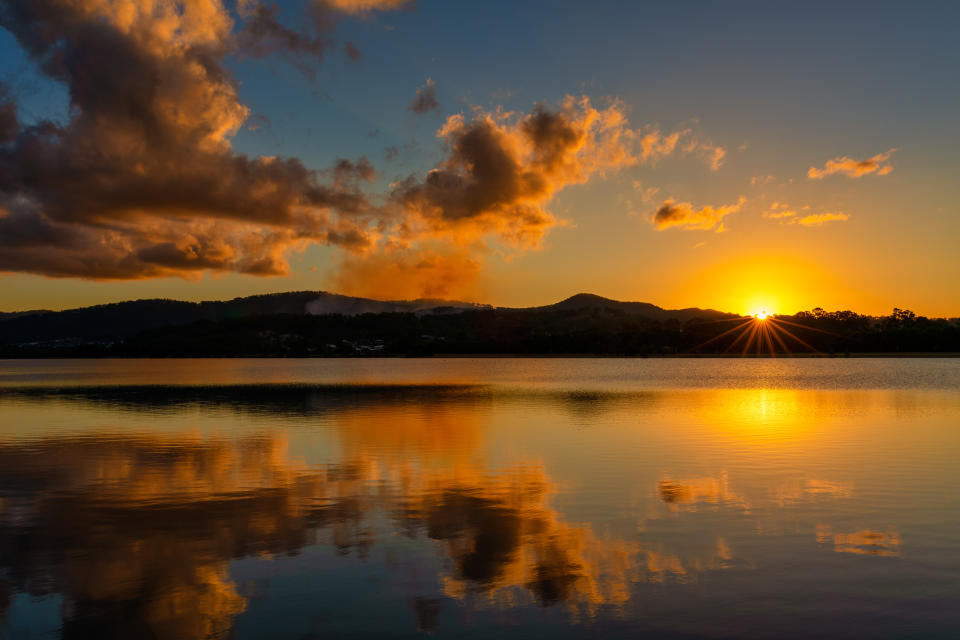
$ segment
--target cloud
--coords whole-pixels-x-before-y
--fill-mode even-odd
[[[724,147],[702,144],[700,147],[701,151],[704,155],[712,171],[717,171],[721,167],[725,160],[727,152]]]
[[[637,180],[632,182],[634,188],[639,194],[640,192],[642,202],[647,203],[652,202],[657,193],[660,191],[660,187],[645,187],[641,181]]]
[[[285,26],[277,19],[279,8],[275,5],[257,4],[248,6],[242,3],[238,6],[244,19],[244,25],[237,37],[241,50],[246,54],[258,57],[275,53],[291,54],[296,63],[299,55],[314,56],[319,61],[326,49],[331,46],[326,33],[313,35],[305,31],[299,32]],[[312,76],[312,67],[306,64],[298,64],[302,71]]]
[[[555,106],[537,105],[529,113],[476,109],[468,116],[459,113],[448,117],[437,133],[447,153],[424,177],[412,176],[395,184],[387,205],[395,222],[372,252],[343,259],[332,281],[339,289],[371,296],[400,280],[399,275],[412,279],[411,289],[414,295],[427,295],[420,274],[443,284],[445,295],[475,291],[476,276],[490,252],[513,252],[539,249],[548,231],[562,224],[548,205],[562,189],[629,167],[655,163],[658,159],[680,150],[684,139],[692,137],[689,129],[664,134],[655,126],[631,128],[620,101],[597,107],[587,96],[568,96]],[[686,222],[664,222],[693,228],[705,224],[704,217],[714,216],[716,220],[703,228],[717,226],[723,217],[738,209],[740,204],[692,213]],[[696,140],[689,152],[699,152],[705,145]],[[655,190],[648,189],[643,196],[652,198]],[[430,259],[420,260],[423,251]]]
[[[892,172],[893,166],[886,163],[897,148],[892,148],[887,151],[867,159],[858,161],[846,156],[835,158],[827,161],[823,168],[810,167],[807,174],[810,179],[821,179],[828,175],[839,173],[852,178],[858,178],[864,175],[875,173],[882,176]]]
[[[312,80],[315,76],[315,65],[321,61],[326,51],[337,46],[333,33],[343,16],[366,18],[376,11],[387,11],[401,8],[410,3],[405,0],[398,1],[380,0],[353,1],[347,0],[314,0],[309,6],[310,20],[301,20],[300,30],[295,30],[283,24],[279,19],[279,8],[274,4],[268,4],[253,0],[238,0],[237,11],[243,23],[235,38],[235,46],[241,54],[257,57],[280,53]],[[348,42],[342,47],[350,61],[358,61],[362,55],[354,43]],[[208,12],[216,12],[215,6],[222,10],[214,0],[199,0],[210,4],[211,8]]]
[[[8,86],[4,83],[0,81],[0,144],[11,142],[14,140],[19,129],[19,123],[16,106]]]
[[[839,212],[827,212],[807,215],[798,218],[798,210],[790,207],[787,203],[777,202],[773,202],[768,209],[762,213],[762,217],[770,219],[777,219],[786,224],[799,224],[805,226],[819,226],[828,222],[841,221],[847,221],[850,217],[848,214]],[[811,207],[807,205],[799,208],[800,211],[808,211]]]
[[[665,201],[654,214],[652,224],[659,230],[675,227],[691,230],[709,230],[715,228],[719,232],[724,231],[723,218],[738,211],[747,200],[742,195],[735,204],[716,207],[708,206],[697,210],[689,202],[677,202],[672,198]]]
[[[371,13],[375,11],[385,11],[401,9],[411,6],[414,0],[317,0],[315,4],[327,7],[351,15],[363,15]]]
[[[399,286],[407,296],[475,295],[484,261],[495,250],[514,252],[539,248],[546,233],[561,223],[548,208],[549,201],[562,189],[640,162],[639,132],[630,129],[619,101],[599,109],[586,97],[567,97],[554,108],[539,104],[529,113],[475,110],[469,119],[462,114],[450,115],[436,134],[446,147],[445,157],[423,177],[411,176],[395,184],[387,205],[394,224],[386,230],[375,249],[363,255],[344,256],[331,280],[338,289],[356,294],[397,297]]]
[[[440,104],[437,100],[436,95],[435,83],[431,78],[427,78],[425,85],[418,88],[415,96],[411,103],[406,108],[418,114],[424,114],[432,110],[440,110]]]
[[[689,135],[687,140],[683,146],[684,153],[699,155],[708,165],[712,171],[718,171],[723,164],[726,158],[727,152],[726,148],[701,139],[695,135]],[[686,130],[683,134],[690,134],[690,130]]]
[[[346,42],[343,48],[344,52],[347,56],[349,60],[353,62],[359,62],[362,58],[362,52],[351,42]]]
[[[598,110],[588,98],[567,96],[555,110],[539,104],[528,114],[522,116],[498,110],[493,112],[478,111],[470,121],[460,114],[449,117],[437,134],[447,147],[447,156],[423,179],[410,177],[397,186],[391,196],[391,201],[404,212],[408,229],[431,233],[442,232],[464,245],[489,232],[515,248],[537,248],[545,232],[557,224],[557,219],[545,207],[557,192],[567,186],[587,182],[592,176],[636,164],[640,159],[634,154],[635,132],[630,130],[619,102]]]
[[[688,134],[690,130],[676,131],[665,135],[661,133],[659,129],[655,127],[649,127],[641,133],[638,142],[639,147],[638,154],[642,162],[654,163],[662,157],[669,155],[675,150],[681,137]]]
[[[701,140],[690,128],[678,130],[665,135],[655,126],[649,126],[637,132],[638,156],[643,163],[655,164],[660,159],[671,154],[678,148],[685,154],[694,154],[701,157],[713,171],[719,170],[725,160],[727,152],[726,148]]]
[[[405,247],[399,244],[392,243],[373,254],[364,256],[345,253],[329,280],[336,290],[343,293],[379,299],[405,299],[428,298],[448,299],[457,296],[475,299],[480,296],[481,278],[483,262],[466,248],[454,248],[437,242],[424,247]]]
[[[359,184],[373,173],[367,160],[339,164],[327,173],[308,169],[296,158],[251,157],[232,151],[230,140],[250,115],[222,61],[232,48],[232,16],[215,0],[121,4],[100,0],[69,2],[54,0],[12,0],[0,12],[0,22],[49,77],[67,85],[71,98],[70,121],[61,123],[42,120],[27,126],[17,122],[11,96],[0,96],[0,131],[8,142],[0,148],[0,270],[92,278],[133,278],[175,275],[190,277],[206,269],[267,275],[287,272],[285,254],[317,241],[360,251],[371,242],[368,226],[375,215]]]
[[[384,273],[406,274],[416,292],[469,290],[487,255],[537,249],[550,229],[562,224],[548,206],[561,189],[684,150],[707,148],[698,142],[690,148],[690,130],[663,133],[655,127],[632,129],[618,100],[597,107],[586,96],[568,97],[555,106],[538,105],[528,113],[477,109],[449,117],[437,133],[445,153],[430,172],[398,181],[387,194],[370,194],[376,170],[366,159],[340,160],[325,170],[312,169],[296,158],[245,155],[234,150],[231,140],[252,118],[226,63],[230,56],[278,54],[319,59],[334,42],[331,25],[346,16],[365,17],[372,12],[406,6],[401,2],[313,2],[314,25],[284,26],[274,6],[243,0],[233,14],[218,0],[116,2],[109,0],[10,0],[0,7],[0,22],[47,77],[66,86],[71,100],[67,119],[21,122],[13,94],[0,88],[0,272],[27,272],[53,277],[128,279],[176,276],[194,279],[205,271],[275,275],[288,273],[290,255],[315,243],[333,245],[345,253],[334,279],[355,290],[374,289],[376,268],[360,266],[365,259]],[[423,109],[436,108],[431,79],[418,93]]]
[[[826,212],[824,213],[812,214],[796,220],[793,222],[806,226],[820,226],[828,222],[841,221],[847,221],[851,216],[845,213],[840,213]]]
[[[789,218],[797,215],[797,212],[789,207],[790,206],[786,203],[775,202],[771,204],[770,208],[762,213],[763,217],[771,219],[780,219]]]

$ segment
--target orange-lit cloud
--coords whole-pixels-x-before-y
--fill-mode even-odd
[[[539,104],[530,114],[520,116],[502,111],[479,111],[469,120],[460,114],[449,117],[437,134],[448,149],[447,157],[421,180],[411,177],[396,187],[391,199],[406,215],[406,232],[442,232],[463,243],[471,242],[479,235],[490,233],[510,245],[521,248],[538,247],[546,231],[558,222],[545,207],[557,191],[569,185],[584,183],[593,176],[638,163],[633,147],[636,134],[629,128],[621,105],[617,102],[605,108],[594,107],[586,96],[576,97],[568,96],[555,110]]]
[[[890,157],[896,150],[895,147],[867,159],[858,161],[846,156],[838,157],[827,161],[822,169],[810,166],[807,176],[812,179],[821,179],[828,175],[839,173],[855,179],[873,173],[883,176],[892,172],[893,166],[887,163]]]
[[[391,244],[370,255],[345,254],[331,276],[331,282],[335,290],[353,295],[384,299],[445,298],[463,296],[473,300],[481,296],[480,286],[482,261],[463,248],[445,246],[414,248]]]
[[[796,223],[805,226],[820,226],[828,222],[843,221],[848,220],[851,216],[848,214],[840,212],[826,212],[824,213],[812,214],[795,220]]]
[[[632,182],[635,189],[641,196],[641,200],[646,203],[650,203],[661,189],[658,187],[644,187],[644,184],[639,180]]]
[[[449,117],[437,133],[446,154],[429,173],[397,182],[388,194],[370,192],[377,173],[367,159],[341,160],[328,170],[312,169],[296,158],[245,155],[233,149],[232,140],[252,117],[225,62],[231,55],[288,55],[307,72],[334,43],[331,31],[339,20],[402,7],[409,3],[389,0],[321,0],[310,4],[316,20],[286,27],[273,4],[243,0],[231,11],[218,0],[118,0],[12,0],[2,15],[3,25],[49,78],[66,86],[72,101],[66,121],[20,122],[13,94],[0,90],[0,271],[95,279],[134,279],[173,276],[195,278],[205,271],[271,275],[288,274],[290,255],[314,244],[332,245],[343,252],[333,280],[355,292],[383,291],[388,273],[411,278],[410,295],[453,295],[474,289],[477,275],[490,251],[514,252],[538,249],[549,230],[563,223],[550,209],[551,200],[564,188],[675,153],[699,154],[715,170],[722,162],[727,150],[698,139],[689,128],[664,134],[657,127],[631,128],[620,101],[597,107],[585,96],[566,98],[554,107],[539,105],[529,113],[477,110]],[[739,205],[699,211],[679,227],[711,228]],[[426,81],[410,108],[419,113],[438,108],[432,80]]]
[[[797,211],[791,209],[787,203],[775,202],[771,204],[768,210],[763,212],[763,217],[773,219],[778,219],[789,218],[797,215]]]
[[[723,218],[738,211],[747,200],[742,195],[736,203],[717,207],[708,206],[697,210],[690,202],[677,202],[672,198],[665,201],[654,214],[652,224],[659,230],[675,227],[692,230],[708,230],[716,228],[717,232],[724,231]]]
[[[662,133],[657,126],[648,126],[636,132],[637,144],[637,155],[640,160],[645,163],[655,164],[659,159],[672,154],[678,149],[685,154],[692,154],[700,156],[708,165],[712,171],[716,171],[721,167],[726,157],[727,152],[725,148],[700,139],[689,127],[666,134]]]
[[[682,148],[684,152],[700,155],[708,165],[712,171],[718,171],[726,159],[727,151],[725,147],[714,145],[708,141],[704,141],[693,135]]]
[[[3,15],[3,24],[50,77],[67,85],[71,98],[71,118],[65,125],[48,121],[18,126],[10,144],[0,148],[0,271],[21,271],[53,276],[117,279],[199,274],[202,270],[233,271],[264,275],[285,273],[287,253],[317,241],[357,250],[369,244],[367,221],[373,214],[360,185],[373,176],[369,162],[341,162],[328,174],[309,169],[295,158],[250,157],[233,151],[229,141],[250,116],[222,59],[234,48],[232,15],[217,0],[192,0],[180,3],[43,0],[14,0]],[[12,101],[8,95],[0,114],[10,113]]]
[[[787,203],[777,202],[773,202],[767,210],[762,213],[763,218],[777,219],[786,224],[799,224],[803,226],[820,226],[830,222],[845,221],[850,219],[851,215],[840,212],[826,212],[804,215],[797,210],[790,207]],[[810,206],[804,206],[800,208],[801,212],[809,211]]]
[[[316,4],[320,4],[348,14],[360,15],[376,11],[394,10],[404,8],[413,4],[413,0],[316,0]]]
[[[629,127],[620,102],[599,109],[586,96],[568,97],[553,109],[540,104],[527,114],[478,110],[469,119],[462,114],[450,116],[436,134],[446,147],[446,157],[422,179],[412,176],[394,186],[387,209],[392,216],[375,248],[361,255],[345,256],[331,280],[343,292],[375,296],[380,292],[427,297],[442,295],[470,296],[476,292],[477,277],[494,241],[514,252],[539,248],[547,231],[561,223],[547,207],[550,201],[561,189],[642,161],[644,152],[637,133]]]
[[[639,148],[638,153],[639,157],[645,162],[654,162],[663,156],[670,155],[676,148],[681,137],[689,133],[689,130],[678,131],[663,135],[658,128],[653,127],[649,127],[641,133],[638,142]]]

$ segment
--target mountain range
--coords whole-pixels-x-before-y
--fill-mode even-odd
[[[682,323],[695,318],[716,319],[736,316],[713,310],[693,308],[668,310],[649,303],[617,301],[591,294],[581,293],[551,305],[525,308],[508,308],[454,300],[426,299],[387,301],[341,295],[322,291],[299,291],[236,298],[228,301],[189,302],[164,299],[134,300],[59,311],[39,310],[0,313],[0,344],[17,344],[54,341],[112,341],[153,329],[186,325],[202,321],[216,322],[235,319],[283,315],[307,316],[412,313],[418,315],[456,314],[468,311],[529,312],[577,312],[585,309],[606,310],[661,321],[673,318]]]

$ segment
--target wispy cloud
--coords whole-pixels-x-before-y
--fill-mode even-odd
[[[774,202],[761,214],[765,218],[778,220],[783,224],[798,224],[809,227],[822,225],[831,222],[847,221],[852,216],[842,212],[826,212],[803,215],[812,208],[808,205],[795,208],[784,202]]]
[[[826,223],[849,220],[851,216],[848,214],[840,212],[827,212],[823,213],[813,214],[791,221],[804,226],[820,226]]]
[[[826,176],[838,173],[853,178],[857,178],[874,173],[881,176],[886,175],[893,171],[893,166],[887,163],[891,156],[896,151],[896,147],[865,160],[856,160],[847,156],[838,157],[827,161],[823,168],[810,167],[807,174],[810,179],[821,179]]]
[[[400,9],[413,5],[413,0],[315,0],[314,4],[318,6],[327,7],[345,13],[355,15],[361,15],[368,14],[375,11],[384,11]]]
[[[634,179],[633,184],[634,189],[640,194],[642,202],[647,203],[652,202],[657,193],[659,193],[660,189],[659,187],[645,187],[642,181]]]
[[[782,219],[792,217],[797,215],[797,211],[791,209],[787,203],[773,202],[767,211],[762,212],[762,217],[773,219]]]

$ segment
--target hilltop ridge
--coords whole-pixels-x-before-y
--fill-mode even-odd
[[[587,293],[580,293],[551,305],[527,308],[495,307],[487,304],[441,299],[382,300],[342,295],[324,291],[295,291],[239,297],[230,300],[193,302],[167,299],[140,299],[58,311],[33,310],[0,314],[0,344],[57,341],[116,341],[141,332],[166,327],[176,327],[204,321],[213,322],[235,319],[283,315],[306,316],[382,314],[387,313],[411,313],[419,315],[454,314],[469,311],[499,311],[507,313],[540,312],[573,312],[584,309],[606,309],[656,320],[675,318],[681,322],[700,316],[733,316],[712,310],[688,309],[672,311],[645,302],[622,302]]]

